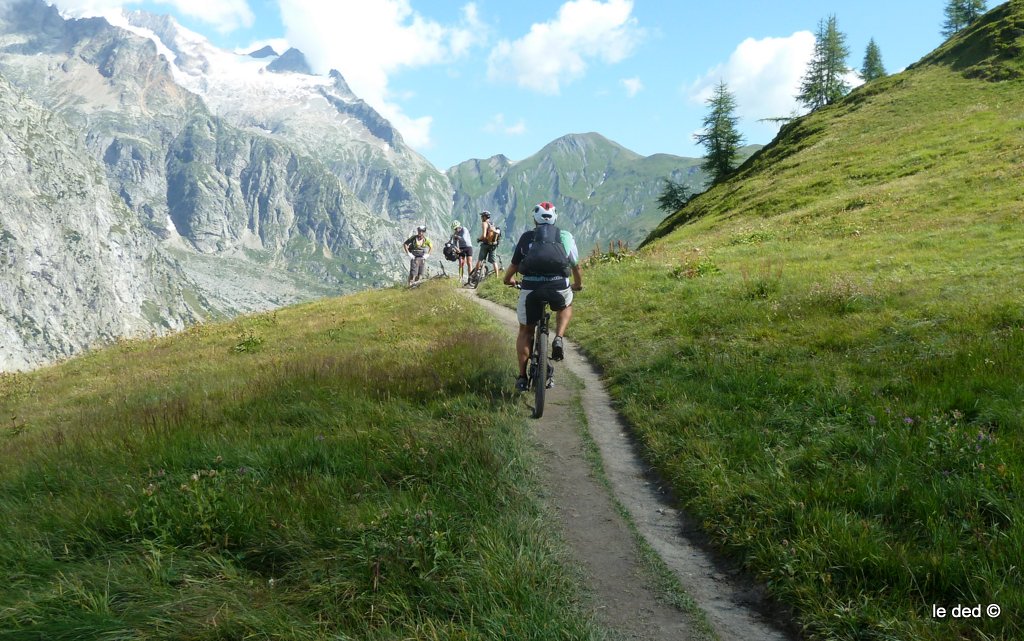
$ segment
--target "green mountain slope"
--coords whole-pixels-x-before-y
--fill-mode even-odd
[[[607,246],[608,242],[623,241],[635,246],[664,217],[656,202],[663,188],[666,176],[685,184],[694,192],[704,189],[705,176],[700,168],[701,160],[661,154],[644,157],[596,133],[564,135],[526,159],[514,163],[504,156],[461,163],[447,171],[455,192],[453,214],[458,219],[479,225],[477,214],[483,210],[491,211],[499,225],[513,238],[533,226],[530,210],[539,202],[549,199],[559,207],[561,223],[575,234],[582,251],[586,252],[596,244]],[[743,158],[753,152],[757,146],[743,149]]]
[[[978,82],[987,78],[1019,78],[1024,45],[1024,31],[1019,0],[996,8],[969,30],[962,33],[909,70],[859,88],[840,103],[785,126],[776,139],[747,162],[730,182],[697,198],[686,208],[664,220],[651,234],[651,240],[664,236],[688,220],[712,215],[706,226],[725,218],[742,219],[749,225],[760,219],[775,224],[794,223],[809,234],[818,235],[820,225],[855,229],[860,222],[875,228],[908,217],[927,217],[931,226],[960,224],[969,217],[1021,212],[1020,143],[1023,131],[1020,82]]]
[[[981,22],[902,74],[864,86],[839,103],[790,124],[731,180],[704,193],[658,227],[638,256],[606,257],[585,271],[586,288],[578,298],[571,333],[600,364],[625,415],[635,424],[653,462],[717,543],[758,575],[782,603],[792,607],[812,639],[1024,639],[1024,578],[1019,554],[1024,547],[1024,262],[1024,86],[1020,73],[1024,1],[994,8]],[[982,605],[982,617],[953,619],[948,610],[957,604]],[[1001,617],[984,612],[990,603],[1001,607]],[[932,605],[947,608],[946,617],[933,616]]]

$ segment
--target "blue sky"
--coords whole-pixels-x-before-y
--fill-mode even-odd
[[[436,0],[56,0],[57,6],[76,15],[99,14],[120,7],[169,13],[222,48],[244,50],[269,42],[279,48],[286,43],[303,50],[318,73],[338,68],[355,92],[395,123],[407,141],[442,170],[461,161],[502,153],[514,160],[525,158],[563,134],[595,131],[643,155],[662,152],[698,158],[704,151],[692,141],[708,108],[704,102],[711,87],[723,79],[737,98],[741,129],[747,143],[768,143],[777,130],[758,119],[791,115],[797,107],[792,98],[809,57],[818,21],[834,14],[848,42],[850,67],[860,68],[869,37],[876,40],[889,73],[903,69],[940,45],[945,0],[807,0],[778,2],[659,0],[476,0],[472,2]]]

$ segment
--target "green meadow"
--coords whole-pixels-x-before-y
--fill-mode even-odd
[[[577,576],[565,566],[561,545],[538,500],[522,408],[511,399],[513,372],[510,337],[449,287],[431,283],[413,292],[387,290],[307,304],[217,324],[201,325],[169,338],[125,342],[36,372],[0,377],[0,576],[0,639],[528,639],[604,638],[580,608]]]

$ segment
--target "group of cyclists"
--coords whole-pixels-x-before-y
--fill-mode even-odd
[[[564,358],[563,339],[572,315],[573,293],[582,290],[582,277],[579,265],[579,252],[572,234],[556,227],[557,213],[554,204],[544,201],[533,207],[534,228],[523,233],[517,241],[510,263],[504,274],[504,285],[520,287],[517,315],[519,326],[516,345],[519,373],[516,383],[517,390],[524,391],[528,388],[527,367],[531,353],[534,329],[542,316],[546,304],[556,313],[555,334],[550,350],[551,360],[558,361]],[[480,213],[482,223],[481,235],[476,239],[481,243],[477,266],[473,267],[473,249],[469,230],[458,221],[453,222],[449,245],[457,247],[460,277],[488,262],[496,275],[498,270],[495,252],[500,234],[487,210]],[[415,234],[402,244],[410,259],[409,287],[423,277],[426,260],[432,249],[432,243],[426,236],[426,226],[418,226]],[[523,278],[518,282],[514,279],[518,273]]]
[[[499,270],[496,254],[501,232],[492,221],[490,212],[484,211],[480,213],[482,225],[481,233],[477,240],[480,244],[478,262],[473,266],[473,247],[469,228],[457,220],[452,223],[452,233],[446,245],[455,253],[450,258],[458,262],[460,280],[467,278],[473,270],[479,270],[484,263],[490,264],[492,273],[497,274]],[[415,235],[403,242],[403,247],[410,259],[408,286],[412,286],[424,277],[426,261],[433,247],[432,243],[426,235],[426,226],[418,226]]]

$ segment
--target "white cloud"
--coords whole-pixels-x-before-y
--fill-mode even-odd
[[[287,40],[304,52],[314,70],[321,74],[335,68],[343,75],[352,90],[392,122],[411,146],[421,149],[430,145],[431,117],[412,118],[404,114],[389,88],[389,77],[401,69],[448,63],[464,55],[485,37],[486,31],[474,3],[465,4],[459,25],[443,25],[427,18],[412,9],[409,0],[278,0]]]
[[[222,32],[229,32],[238,28],[251,26],[255,20],[254,15],[246,0],[152,0],[158,4],[169,5],[181,13],[212,25]],[[122,8],[134,8],[130,5],[141,4],[142,0],[56,0],[53,2],[64,14],[76,17],[99,16],[108,16],[115,13]]]
[[[752,120],[788,116],[800,107],[795,98],[808,63],[813,55],[815,36],[810,32],[802,31],[785,38],[745,39],[734,51],[727,62],[713,68],[703,77],[691,85],[687,93],[692,102],[703,103],[710,98],[719,82],[724,80],[737,102],[737,115],[741,118]]]
[[[548,22],[533,24],[526,35],[514,41],[500,40],[491,53],[488,62],[488,75],[493,81],[510,78],[522,87],[547,94],[558,94],[562,85],[584,76],[590,61],[597,60],[607,63],[616,63],[629,56],[644,35],[632,13],[633,0],[571,0],[561,6],[555,18]]]
[[[632,98],[636,96],[640,91],[644,89],[644,85],[639,77],[622,79],[621,83],[625,89],[628,97]]]
[[[499,113],[494,116],[484,125],[483,130],[488,133],[499,133],[511,136],[521,135],[526,133],[526,127],[525,120],[521,118],[513,125],[507,125],[504,114]]]

